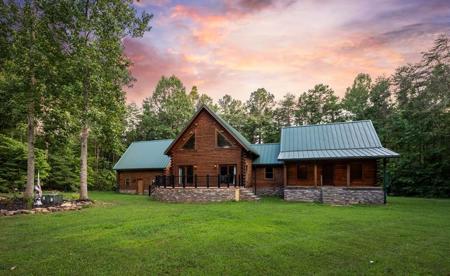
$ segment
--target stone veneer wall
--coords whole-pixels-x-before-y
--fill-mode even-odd
[[[152,193],[152,197],[157,200],[171,202],[212,202],[231,201],[235,199],[235,188],[192,188],[156,188]]]
[[[284,192],[284,199],[288,201],[314,202],[321,202],[321,192],[320,188],[312,187],[285,187]]]
[[[137,194],[137,191],[134,189],[121,189],[120,188],[119,193],[134,194]],[[148,195],[148,189],[144,189],[144,191],[143,195]]]
[[[283,187],[257,187],[256,194],[256,195],[261,196],[278,196],[282,197],[283,195]],[[255,189],[252,187],[248,188],[251,189]]]
[[[326,186],[324,187],[286,187],[284,191],[284,199],[288,201],[318,202],[321,202],[329,204],[384,204],[384,193],[382,187],[340,187]]]
[[[384,204],[384,193],[381,187],[324,187],[322,189],[322,202],[332,204]]]

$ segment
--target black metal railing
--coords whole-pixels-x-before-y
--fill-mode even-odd
[[[167,175],[161,175],[156,177],[153,185],[156,187],[169,188],[185,188],[189,187],[198,188],[200,187],[205,188],[211,188],[215,187],[219,188],[244,186],[244,183],[242,175],[208,175],[204,176],[194,175],[183,176]]]

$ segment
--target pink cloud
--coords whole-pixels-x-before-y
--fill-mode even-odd
[[[140,102],[151,94],[159,78],[163,75],[176,75],[183,81],[188,89],[193,85],[198,85],[201,91],[217,99],[227,93],[244,100],[258,87],[264,87],[280,98],[287,92],[299,93],[313,87],[317,83],[328,83],[341,97],[359,72],[369,73],[373,77],[392,74],[397,66],[418,60],[420,53],[430,47],[435,37],[441,33],[450,33],[450,24],[446,21],[439,21],[440,16],[448,14],[449,9],[438,0],[426,7],[411,1],[408,6],[397,2],[377,0],[373,3],[352,3],[333,0],[318,3],[314,1],[238,1],[224,0],[219,8],[209,8],[183,4],[170,6],[161,18],[156,18],[155,28],[142,40],[129,40],[125,42],[126,52],[134,62],[132,71],[137,80],[133,88],[128,89],[128,101]],[[411,16],[401,16],[405,9]],[[441,7],[435,10],[429,7]]]

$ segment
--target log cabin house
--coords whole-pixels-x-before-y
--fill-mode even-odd
[[[379,168],[386,165],[386,158],[398,157],[398,154],[382,146],[371,121],[360,121],[289,127],[282,128],[280,143],[266,144],[252,144],[240,133],[208,107],[202,106],[175,139],[133,142],[114,167],[117,173],[118,192],[143,194],[150,192],[156,199],[168,201],[220,201],[237,199],[250,200],[258,199],[259,195],[278,195],[289,201],[322,202],[335,204],[378,203],[385,203],[385,194],[383,190],[383,176]]]

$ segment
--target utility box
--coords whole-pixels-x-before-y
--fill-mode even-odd
[[[41,200],[44,205],[58,205],[62,203],[63,201],[63,195],[61,194],[44,194]]]

